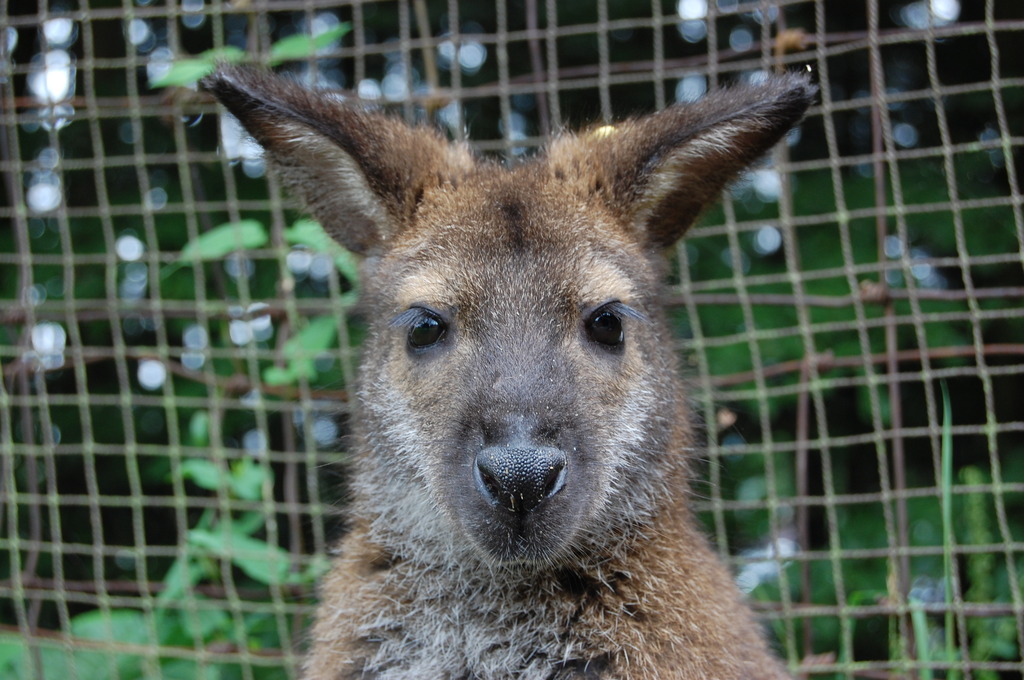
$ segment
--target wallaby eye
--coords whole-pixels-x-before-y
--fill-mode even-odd
[[[595,311],[586,322],[586,329],[590,339],[599,344],[612,348],[620,346],[624,340],[624,336],[621,318],[613,312],[604,307]]]
[[[414,349],[424,349],[436,344],[444,337],[447,329],[445,322],[437,315],[423,309],[420,315],[410,328],[408,334],[408,344]]]

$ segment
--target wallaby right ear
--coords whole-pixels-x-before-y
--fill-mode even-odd
[[[386,246],[388,240],[409,224],[425,189],[456,180],[470,171],[475,164],[467,148],[451,145],[436,130],[414,128],[395,118],[357,108],[326,91],[312,91],[279,76],[251,68],[226,66],[201,81],[201,86],[212,93],[235,116],[262,147],[292,193],[302,198],[310,212],[331,236],[350,250],[364,255]]]
[[[604,126],[581,136],[567,136],[554,142],[549,151],[549,163],[563,176],[574,173],[627,225],[648,245],[659,250],[677,241],[711,203],[717,200],[725,186],[772,147],[800,120],[818,92],[805,74],[770,75],[764,82],[717,90],[695,103],[673,105],[659,112],[613,126]]]

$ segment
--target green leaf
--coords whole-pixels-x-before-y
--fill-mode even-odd
[[[932,661],[931,656],[929,631],[925,612],[917,600],[911,598],[909,604],[912,624],[917,643],[917,651],[918,659],[921,663],[920,676],[922,680],[932,680],[934,675],[929,665]]]
[[[943,531],[943,578],[946,608],[945,617],[945,626],[946,660],[952,663],[957,659],[957,651],[954,640],[953,601],[952,541],[955,530],[952,523],[952,506],[953,500],[952,485],[953,467],[951,402],[946,382],[942,380],[940,384],[943,403],[943,415],[941,435],[941,507]],[[953,672],[952,667],[947,677],[952,678],[959,678],[961,674]]]
[[[211,461],[199,459],[188,459],[181,464],[181,468],[183,477],[192,481],[199,487],[212,491],[216,491],[225,485],[225,476],[220,468]]]
[[[277,385],[292,384],[301,378],[312,379],[317,375],[314,362],[317,356],[329,349],[335,344],[337,337],[337,319],[331,316],[315,317],[300,331],[286,342],[282,349],[282,354],[289,361],[286,367],[271,366],[264,370],[262,376],[263,382],[269,385]]]
[[[340,247],[327,234],[319,223],[310,219],[299,219],[293,223],[291,227],[285,229],[283,233],[287,242],[296,245],[305,245],[315,252],[330,253],[336,248]]]
[[[129,642],[143,644],[148,642],[147,628],[143,614],[140,610],[124,609],[117,609],[106,611],[97,609],[76,615],[71,621],[71,631],[74,636],[92,640]]]
[[[279,547],[245,535],[236,530],[209,531],[194,529],[189,531],[187,540],[189,544],[210,554],[229,560],[251,578],[267,585],[282,584],[287,582],[290,563],[289,554]]]
[[[240,460],[233,464],[230,480],[231,490],[235,497],[245,500],[260,500],[263,496],[264,484],[270,481],[270,476],[267,468],[248,458]]]
[[[331,566],[331,561],[325,555],[314,555],[308,565],[301,572],[291,574],[289,578],[289,583],[297,585],[302,584],[313,584],[318,583],[321,579],[329,570]]]
[[[181,620],[185,630],[193,640],[198,639],[206,641],[224,637],[224,634],[232,632],[232,620],[226,611],[219,609],[198,609],[193,612],[183,613]]]
[[[24,641],[17,637],[4,634],[0,636],[0,671],[7,671],[13,664],[21,659],[26,650],[26,645]]]
[[[233,497],[246,500],[258,500],[262,498],[264,485],[272,477],[267,469],[251,459],[246,458],[232,463],[230,475],[225,474],[223,470],[212,461],[200,459],[188,459],[181,464],[182,476],[202,488],[212,491],[227,487]]]
[[[334,262],[337,269],[354,287],[358,287],[358,261],[355,255],[346,249],[340,247],[334,255]]]
[[[262,376],[263,383],[270,386],[278,386],[292,384],[298,380],[300,376],[299,372],[291,366],[287,367],[270,366],[264,369]],[[301,377],[311,378],[314,375],[307,375],[304,371]]]
[[[181,599],[187,591],[197,585],[202,578],[204,573],[203,566],[187,555],[180,555],[168,570],[163,579],[163,589],[156,598],[158,603],[164,605]]]
[[[195,57],[177,60],[166,73],[150,81],[148,86],[153,89],[171,86],[191,86],[207,75],[214,71],[218,63],[236,63],[245,59],[246,53],[238,47],[226,47],[208,50]]]
[[[294,245],[303,245],[318,253],[327,254],[333,256],[336,268],[354,287],[358,284],[358,261],[356,256],[332,239],[318,222],[308,219],[299,219],[291,227],[284,230],[284,236],[287,242]]]
[[[348,33],[351,27],[350,23],[343,23],[315,36],[304,34],[297,34],[281,39],[272,45],[268,59],[268,64],[273,67],[285,61],[302,59],[316,55],[318,50],[328,47]]]
[[[266,244],[268,240],[268,234],[263,224],[256,220],[249,219],[222,224],[202,234],[185,245],[175,263],[188,264],[195,260],[212,260],[219,259],[234,251],[258,248]]]
[[[337,319],[331,316],[321,316],[313,319],[297,334],[286,342],[283,348],[284,356],[291,358],[299,358],[314,357],[333,346],[337,337]]]
[[[164,680],[218,680],[223,677],[220,666],[212,666],[205,663],[202,667],[194,661],[186,659],[161,659],[161,675]]]
[[[264,528],[266,524],[266,518],[261,512],[245,512],[239,514],[233,521],[233,529],[237,532],[249,536]]]
[[[219,556],[231,555],[224,546],[223,532],[219,532],[203,529],[191,529],[187,535],[187,542],[195,547],[199,548],[202,552]]]
[[[193,413],[189,421],[188,432],[189,430],[189,441],[193,446],[202,447],[209,445],[210,413],[204,410],[200,410]]]
[[[75,616],[71,621],[71,634],[76,637],[91,640],[123,644],[146,645],[153,644],[142,611],[127,609],[106,610],[92,610]],[[76,650],[73,659],[76,672],[79,678],[106,678],[111,676],[113,670],[118,677],[139,677],[141,670],[141,659],[139,655],[120,651]]]
[[[88,668],[80,668],[76,660],[76,655],[65,648],[61,648],[57,642],[42,638],[36,638],[33,642],[39,651],[30,654],[26,645],[22,647],[23,653],[6,657],[7,651],[13,651],[6,642],[0,643],[0,647],[6,648],[5,655],[6,662],[11,668],[0,665],[0,676],[6,680],[35,680],[39,678],[70,678],[73,671],[80,680],[98,680],[103,677],[90,663]],[[9,640],[8,636],[4,635],[1,640]]]
[[[149,88],[154,89],[172,86],[185,86],[194,83],[213,72],[215,64],[207,60],[198,58],[193,58],[176,61],[167,72],[149,82]]]

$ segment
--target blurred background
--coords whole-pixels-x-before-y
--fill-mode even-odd
[[[498,1],[122,0],[0,1],[0,674],[12,678],[295,678],[318,579],[342,522],[346,417],[364,325],[350,311],[359,290],[355,261],[295,208],[240,127],[194,85],[217,61],[257,63],[412,121],[427,121],[508,164],[527,159],[559,130],[644,113],[777,70],[809,70],[821,85],[820,102],[773,156],[747,174],[673,253],[666,296],[694,402],[708,430],[696,500],[703,520],[796,676],[832,678],[1020,678],[1024,641],[1024,6],[1017,0],[860,0]]]

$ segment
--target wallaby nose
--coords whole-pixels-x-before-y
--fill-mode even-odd
[[[558,493],[564,484],[566,464],[566,455],[560,450],[553,447],[530,448],[506,446],[492,446],[482,449],[476,456],[476,481],[481,494],[491,502],[516,513],[530,512],[544,500]]]

